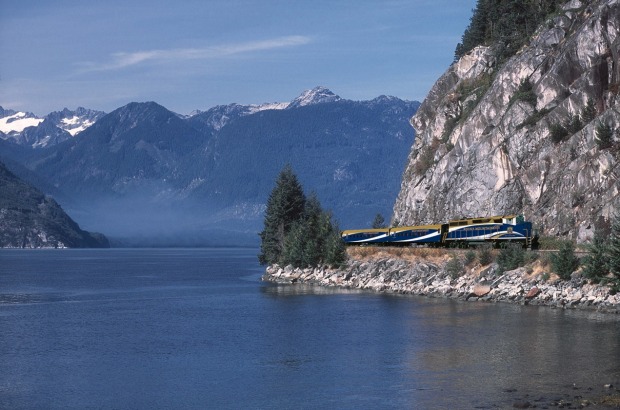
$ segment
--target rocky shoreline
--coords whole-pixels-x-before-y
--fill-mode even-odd
[[[303,269],[273,265],[267,268],[261,280],[278,283],[302,283],[353,289],[365,289],[378,292],[422,295],[432,297],[441,297],[472,301],[501,302],[520,304],[540,305],[568,309],[586,309],[609,313],[620,313],[620,294],[611,294],[609,287],[590,283],[578,273],[573,274],[572,280],[565,281],[555,278],[544,272],[531,272],[532,268],[520,268],[502,273],[498,273],[498,266],[494,263],[484,267],[480,266],[466,268],[460,276],[454,277],[448,273],[447,260],[407,260],[394,257],[380,257],[368,260],[358,259],[350,259],[348,265],[341,269],[332,269],[324,267]]]

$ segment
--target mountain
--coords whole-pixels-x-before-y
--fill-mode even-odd
[[[108,247],[109,243],[103,235],[83,231],[61,208],[55,200],[22,181],[9,171],[4,165],[0,163],[0,247],[31,248],[44,248],[51,247],[55,248],[76,247]]]
[[[368,226],[377,213],[388,214],[398,191],[400,177],[414,136],[408,121],[420,103],[382,96],[370,101],[354,101],[342,99],[327,89],[319,87],[303,94],[292,102],[245,106],[237,104],[216,107],[187,117],[180,116],[153,102],[131,103],[108,114],[74,138],[50,147],[18,152],[10,158],[29,171],[33,172],[57,190],[63,199],[63,206],[86,228],[102,231],[115,238],[137,236],[143,238],[166,237],[167,244],[194,237],[200,242],[229,243],[230,238],[251,238],[245,244],[255,244],[262,220],[266,200],[278,173],[287,162],[291,164],[308,192],[316,190],[324,207],[332,210],[343,227]]]
[[[618,50],[620,19],[620,3],[610,0],[580,1],[563,2],[559,10],[545,18],[543,23],[514,55],[505,56],[505,43],[479,44],[455,62],[434,85],[412,120],[417,136],[409,156],[393,215],[394,220],[402,224],[419,224],[443,221],[456,217],[522,213],[539,227],[544,235],[556,235],[583,241],[592,238],[595,227],[603,227],[620,204],[618,177],[618,136],[615,131],[620,123],[618,89],[620,60]],[[521,3],[504,1],[512,7]],[[481,17],[475,12],[472,23]]]
[[[0,107],[0,139],[12,141],[18,144],[35,148],[39,148],[54,145],[69,139],[75,136],[93,124],[105,114],[102,112],[78,107],[74,112],[66,108],[61,111],[52,112],[42,119],[31,113],[6,110]]]

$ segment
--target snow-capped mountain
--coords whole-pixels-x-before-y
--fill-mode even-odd
[[[58,127],[68,132],[71,136],[75,136],[95,123],[95,122],[106,114],[104,112],[78,107],[74,112],[65,108],[61,111],[56,111],[49,114],[45,118],[50,120]]]
[[[0,138],[36,148],[44,147],[62,142],[75,136],[89,127],[106,113],[79,107],[74,112],[66,108],[61,111],[55,111],[42,118],[38,117],[34,113],[6,110],[0,107]]]
[[[286,108],[293,108],[317,104],[325,103],[336,102],[341,100],[341,98],[330,90],[322,86],[318,86],[310,90],[307,90],[298,97],[292,101]]]
[[[39,125],[44,120],[41,118],[37,118],[34,114],[26,112],[18,112],[11,110],[5,110],[0,106],[0,132],[8,135],[22,132],[25,128]]]
[[[271,110],[283,110],[318,104],[341,101],[342,99],[330,90],[322,86],[318,86],[310,90],[306,90],[299,96],[290,102],[276,102],[257,104],[244,105],[233,103],[234,104],[216,106],[206,111],[195,110],[187,116],[181,118],[191,118],[191,122],[195,124],[200,124],[200,128],[204,130],[205,127],[214,131],[218,131],[234,119],[264,111]]]
[[[205,227],[234,233],[238,245],[240,235],[253,245],[261,222],[261,213],[276,176],[285,163],[290,163],[305,186],[315,190],[326,208],[332,210],[343,227],[367,226],[377,213],[388,214],[400,185],[400,176],[414,137],[409,121],[420,103],[382,96],[370,101],[354,101],[340,98],[327,89],[320,87],[304,93],[291,102],[254,105],[225,104],[185,118],[154,102],[130,103],[102,117],[75,138],[56,125],[74,114],[49,116],[39,126],[27,128],[23,135],[27,146],[46,142],[43,137],[51,134],[47,127],[57,130],[69,141],[56,145],[50,137],[47,149],[34,149],[25,156],[22,149],[0,140],[0,158],[24,174],[24,179],[54,188],[65,205],[85,227],[121,237],[152,235],[166,242],[166,237],[204,237]]]

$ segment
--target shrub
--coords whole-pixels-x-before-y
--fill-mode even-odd
[[[454,279],[460,276],[463,272],[463,268],[464,268],[463,264],[460,259],[456,255],[452,255],[451,259],[449,261],[446,265],[446,271],[452,279]]]
[[[570,279],[571,274],[579,267],[579,260],[575,255],[575,247],[572,241],[563,241],[558,252],[550,255],[550,261],[554,272],[557,273],[560,278],[565,280]]]
[[[560,124],[551,124],[549,129],[551,138],[554,143],[558,143],[563,141],[568,135],[568,131],[565,127]]]
[[[465,264],[468,266],[472,264],[476,259],[476,253],[472,250],[468,250],[465,255]]]
[[[421,151],[418,156],[417,160],[414,167],[416,174],[420,176],[424,175],[434,164],[434,152],[430,146],[425,146]]]
[[[539,122],[543,117],[547,115],[550,111],[549,109],[545,109],[537,110],[535,109],[533,113],[522,123],[516,128],[518,129],[522,129],[520,128],[532,126]]]
[[[580,115],[570,115],[565,124],[564,127],[570,135],[574,134],[578,132],[583,128],[583,124],[579,116]]]
[[[595,129],[596,137],[596,142],[599,149],[605,149],[610,148],[612,144],[613,134],[613,129],[609,125],[599,121],[596,126],[596,131]]]
[[[560,249],[560,246],[562,242],[561,240],[554,236],[543,236],[539,238],[539,247],[537,248],[544,250],[556,250]]]
[[[597,112],[596,107],[594,102],[595,101],[590,98],[589,98],[585,107],[582,109],[581,114],[581,120],[585,123],[583,124],[587,124],[594,120],[596,116]]]
[[[490,246],[484,246],[479,250],[478,255],[478,259],[481,265],[485,266],[489,264],[493,261],[493,255]]]
[[[606,240],[600,232],[600,230],[596,230],[592,243],[587,247],[589,254],[583,258],[583,272],[584,276],[590,279],[595,283],[599,282],[608,274],[609,270],[607,266],[606,247]]]
[[[459,122],[461,118],[460,112],[458,116],[448,118],[445,124],[443,134],[442,132],[441,142],[443,143],[447,142],[454,129]]]
[[[497,260],[497,264],[498,262],[500,272],[503,272],[515,269],[525,264],[525,249],[519,244],[509,244],[500,250]]]
[[[536,106],[537,101],[537,97],[533,89],[533,87],[529,80],[523,79],[520,84],[519,87],[513,96],[510,102],[518,101],[522,101],[530,104]]]

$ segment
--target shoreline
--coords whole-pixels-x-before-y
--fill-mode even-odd
[[[338,287],[348,289],[364,289],[382,293],[407,294],[434,297],[450,298],[459,300],[546,306],[565,309],[582,309],[616,314],[620,314],[620,293],[611,295],[608,286],[590,283],[578,273],[574,273],[571,280],[549,279],[549,274],[537,268],[537,272],[530,267],[522,267],[499,274],[498,265],[494,263],[484,266],[464,267],[464,273],[456,277],[450,275],[447,268],[447,258],[420,258],[408,259],[387,255],[379,255],[373,258],[350,258],[346,267],[339,269],[323,267],[301,269],[290,266],[282,267],[275,265],[268,266],[262,277],[263,281],[285,284],[303,283],[329,287]]]

